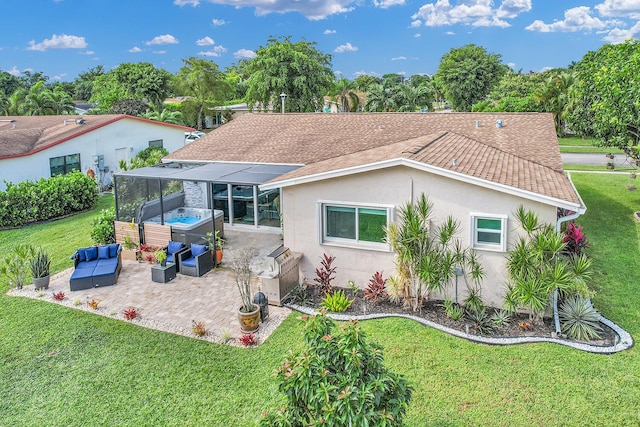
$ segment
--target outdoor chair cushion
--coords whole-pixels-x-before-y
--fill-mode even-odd
[[[119,244],[115,243],[117,244],[112,244],[108,245],[109,251],[109,258],[114,258],[116,257],[118,252]]]
[[[98,258],[98,248],[96,247],[92,247],[88,248],[84,248],[84,256],[86,261],[90,261],[94,260]]]
[[[191,243],[191,253],[192,257],[195,257],[203,253],[207,250],[207,246],[194,243]]]
[[[187,259],[182,262],[182,265],[191,267],[195,267],[196,265],[196,258],[194,257],[192,257]]]
[[[167,248],[167,253],[168,255],[172,255],[183,248],[184,248],[185,244],[183,242],[179,242],[169,241]]]

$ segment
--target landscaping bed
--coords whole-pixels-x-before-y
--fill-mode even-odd
[[[482,333],[475,328],[473,322],[465,318],[456,321],[447,316],[443,302],[439,300],[428,300],[423,304],[422,309],[414,312],[410,307],[405,307],[401,304],[395,304],[386,299],[380,299],[375,303],[364,298],[364,294],[361,290],[355,293],[350,289],[344,289],[334,288],[344,291],[348,298],[355,300],[345,312],[339,313],[349,316],[380,315],[408,315],[418,317],[448,328],[479,337],[504,338],[539,337],[551,338],[555,336],[555,329],[553,318],[545,317],[542,322],[530,322],[528,314],[519,313],[510,316],[509,325],[495,326],[492,333]],[[614,346],[619,339],[618,334],[607,325],[599,323],[603,331],[600,335],[600,339],[588,341],[573,340],[568,338],[565,340],[597,346]],[[322,310],[321,303],[325,295],[314,285],[307,285],[307,291],[309,298],[309,304],[303,304],[316,310]],[[486,308],[490,317],[494,312],[495,308]],[[289,297],[285,304],[293,303],[300,304]],[[520,326],[521,322],[524,328]]]

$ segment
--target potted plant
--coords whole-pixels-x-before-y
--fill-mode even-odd
[[[239,291],[242,303],[238,310],[238,316],[242,333],[250,333],[254,332],[259,328],[260,312],[259,306],[253,303],[251,297],[251,277],[252,273],[250,268],[251,262],[255,255],[255,251],[248,249],[242,249],[239,253],[237,258],[233,262],[231,268],[234,274],[235,281]]]
[[[210,248],[215,248],[215,251],[212,251],[212,253],[215,253],[215,260],[216,264],[220,264],[222,262],[223,254],[223,248],[226,241],[220,235],[220,230],[215,230],[215,236],[212,232],[208,232],[205,237],[206,242],[207,241]]]
[[[612,162],[608,162],[606,165],[607,169],[612,170],[614,169],[614,163]]]
[[[120,229],[123,235],[122,240],[123,251],[121,252],[123,260],[127,260],[136,261],[138,258],[138,249],[139,245],[133,237],[135,232],[135,224],[132,219],[131,223],[126,223],[126,226],[123,225]],[[128,231],[125,227],[129,227]]]
[[[6,276],[10,284],[15,286],[17,289],[21,289],[27,283],[29,271],[29,259],[34,256],[35,250],[32,245],[21,243],[17,243],[0,261],[0,275]]]
[[[164,249],[160,249],[155,252],[155,257],[158,263],[162,266],[166,266],[167,254]]]
[[[48,253],[41,249],[39,249],[30,261],[30,267],[35,288],[36,289],[48,289],[50,281],[50,261]]]

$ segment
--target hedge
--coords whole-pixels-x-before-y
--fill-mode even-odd
[[[96,182],[90,177],[78,171],[70,173],[36,181],[25,181],[15,184],[5,181],[6,189],[0,193],[0,228],[23,226],[30,223],[48,220],[92,208],[97,200],[98,191]]]

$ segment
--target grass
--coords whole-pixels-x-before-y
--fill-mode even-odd
[[[131,425],[198,426],[203,425],[254,426],[263,411],[277,409],[284,399],[271,375],[289,351],[302,347],[299,321],[293,313],[260,348],[247,349],[218,345],[138,327],[127,323],[41,301],[6,296],[3,284],[0,300],[0,425]],[[613,355],[595,355],[548,343],[503,347],[474,344],[401,318],[362,322],[371,339],[384,345],[386,366],[409,377],[415,389],[406,420],[406,426],[526,426],[639,425],[640,418],[636,403],[640,400],[640,384],[636,378],[640,359],[637,348]],[[628,176],[584,173],[572,176],[589,210],[579,221],[585,228],[595,266],[595,306],[637,338],[640,331],[640,298],[635,285],[640,279],[636,263],[639,253],[640,227],[631,216],[640,205],[640,192],[627,191]],[[54,263],[57,269],[68,267],[68,248],[88,243],[88,223],[95,212],[23,229],[0,232],[0,251],[17,238],[45,240],[54,247],[62,244],[65,250],[56,252]]]
[[[631,166],[626,165],[624,166],[615,166],[615,169],[611,170],[607,169],[605,165],[600,166],[594,165],[568,164],[563,164],[563,169],[567,171],[592,171],[599,172],[597,171],[606,172],[627,172],[638,171],[638,168]]]
[[[600,153],[604,154],[608,153],[619,154],[625,153],[619,149],[611,147],[599,147],[596,145],[600,142],[596,139],[590,138],[567,137],[565,138],[558,138],[560,151],[562,153]]]

